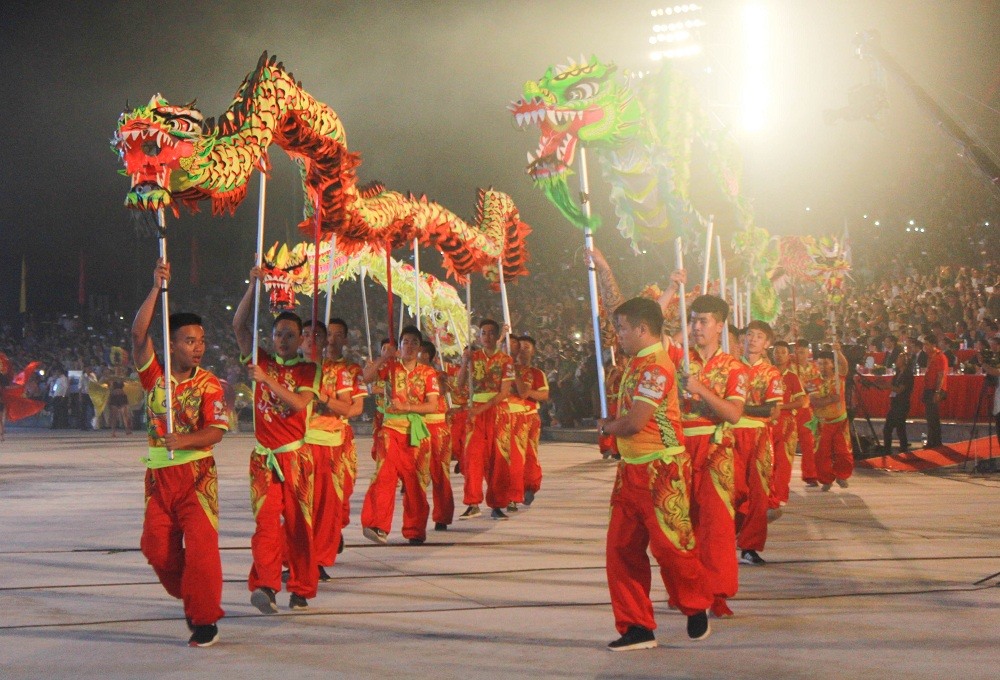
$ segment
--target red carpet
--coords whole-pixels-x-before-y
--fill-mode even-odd
[[[970,451],[968,439],[935,448],[917,449],[904,454],[899,453],[888,456],[879,456],[856,461],[856,467],[893,471],[920,472],[938,468],[965,464],[969,459],[976,460],[977,454],[980,460],[990,457],[990,438],[982,437],[973,441]],[[993,436],[992,451],[994,457],[1000,457],[1000,445]]]

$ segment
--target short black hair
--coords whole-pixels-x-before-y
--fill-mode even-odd
[[[643,297],[637,297],[628,300],[617,307],[614,311],[614,317],[624,317],[631,325],[636,326],[640,324],[645,324],[651,334],[658,336],[661,334],[663,325],[663,316],[661,308],[657,302]]]
[[[408,335],[416,337],[418,340],[418,342],[422,342],[424,338],[421,331],[414,325],[407,325],[402,328],[399,335],[400,344],[403,337]]]
[[[779,347],[783,347],[790,350],[790,346],[788,342],[783,340],[779,340],[775,342],[774,341],[773,345],[771,346],[775,348]]]
[[[932,333],[929,333],[924,336],[924,343],[929,344],[933,346],[938,346],[938,341],[936,336]]]
[[[379,344],[380,349],[387,345],[391,343],[391,340],[388,338],[383,338]]]
[[[185,326],[192,325],[203,326],[202,318],[196,314],[188,312],[177,312],[172,314],[168,318],[168,326],[171,337],[175,331]]]
[[[344,319],[338,317],[334,317],[327,322],[327,326],[338,325],[342,326],[346,335],[349,331],[349,327],[347,323]]]
[[[774,332],[769,324],[761,320],[752,320],[746,327],[744,331],[745,332],[752,330],[757,330],[763,332],[767,337],[769,342],[773,341],[774,337]]]
[[[722,299],[716,296],[710,295],[701,295],[694,300],[690,306],[690,312],[696,314],[711,313],[719,322],[724,322],[728,319],[729,311],[729,305]]]
[[[481,329],[487,326],[492,326],[499,334],[500,330],[500,326],[498,322],[490,318],[483,318],[479,324],[479,328]]]
[[[428,340],[423,340],[421,343],[421,350],[428,353],[430,362],[436,358],[437,351],[434,343]]]
[[[272,331],[278,324],[280,322],[284,320],[289,320],[294,322],[297,327],[300,334],[302,333],[303,325],[302,319],[294,312],[290,311],[284,311],[276,316],[272,325]]]
[[[325,325],[314,320],[310,320],[303,322],[303,332],[307,329],[311,329],[315,326],[317,330],[321,331],[325,334],[327,330]]]
[[[536,342],[534,338],[527,334],[525,334],[516,339],[520,340],[519,341],[528,343],[532,345],[532,347],[536,347]]]

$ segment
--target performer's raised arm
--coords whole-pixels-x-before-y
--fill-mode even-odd
[[[137,367],[145,366],[154,353],[153,345],[149,335],[149,331],[162,290],[169,283],[170,273],[170,264],[159,259],[153,272],[153,286],[134,317],[131,330],[133,361]]]

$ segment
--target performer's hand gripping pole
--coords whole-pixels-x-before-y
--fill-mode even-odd
[[[690,361],[688,331],[688,317],[686,299],[685,285],[682,281],[678,287],[679,312],[682,341],[683,357],[682,359],[683,371],[686,377],[690,372]],[[682,239],[678,236],[675,241],[675,258],[677,270],[683,270],[683,252]]]
[[[601,341],[601,333],[599,313],[596,269],[592,257],[588,259],[588,275],[597,372],[601,414],[601,419],[607,419],[608,415],[607,401]],[[591,218],[591,208],[589,200],[589,188],[587,168],[586,151],[584,147],[579,147],[581,206],[588,223]],[[585,241],[585,249],[592,255],[594,248],[592,231],[589,225],[584,229]]]
[[[173,391],[172,384],[172,366],[170,350],[169,306],[168,295],[168,282],[164,280],[161,290],[163,349],[163,359],[166,426],[166,434],[172,434],[174,430],[172,402]],[[165,209],[161,207],[157,212],[159,251],[160,259],[167,264],[167,249],[165,215]],[[173,450],[168,450],[168,458],[174,460]]]

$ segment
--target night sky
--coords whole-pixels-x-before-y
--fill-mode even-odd
[[[17,311],[21,258],[28,263],[28,309],[43,315],[76,311],[78,267],[83,252],[87,292],[125,301],[147,286],[157,243],[138,237],[135,218],[122,205],[128,184],[108,143],[124,105],[145,103],[157,91],[177,105],[196,98],[205,117],[221,114],[263,50],[278,56],[315,98],[330,105],[344,121],[350,150],[362,153],[361,180],[379,179],[392,189],[425,194],[461,215],[471,217],[476,187],[491,186],[511,194],[535,232],[529,242],[534,260],[565,257],[566,243],[582,240],[524,175],[525,152],[537,146],[537,131],[518,131],[506,109],[525,81],[539,78],[549,65],[591,53],[628,69],[647,69],[652,2],[534,1],[490,2],[324,2],[8,3],[0,45],[4,61],[0,211],[0,315],[9,320]],[[953,0],[770,0],[772,113],[764,130],[750,135],[735,126],[745,159],[747,191],[754,199],[758,223],[776,233],[841,233],[846,217],[854,231],[869,228],[860,215],[880,215],[888,227],[927,214],[944,199],[959,212],[973,205],[1000,213],[988,190],[901,86],[889,80],[890,107],[880,122],[824,124],[821,112],[846,105],[848,87],[866,81],[868,67],[854,57],[850,40],[858,29],[877,28],[884,47],[991,148],[1000,148],[1000,2]],[[183,216],[169,226],[178,272],[187,264],[192,238],[197,233],[202,278],[238,292],[255,248],[256,182],[235,217]],[[744,3],[703,1],[710,23],[703,67],[691,76],[721,120],[735,125],[740,95],[739,9]],[[277,148],[271,151],[275,172],[269,185],[267,241],[295,239],[302,201],[292,163]],[[625,252],[606,203],[597,202],[608,226],[598,234],[598,245],[618,255]],[[961,189],[938,197],[942,173]],[[603,185],[594,172],[593,193],[600,196]]]

